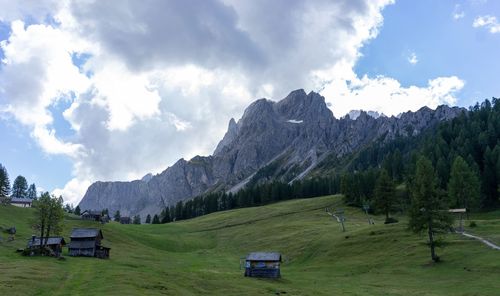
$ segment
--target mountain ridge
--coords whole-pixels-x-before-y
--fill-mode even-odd
[[[337,119],[325,103],[325,98],[314,92],[306,93],[302,88],[291,92],[288,96],[277,102],[264,99],[256,100],[247,107],[242,117],[237,121],[232,118],[228,124],[228,129],[211,156],[196,156],[189,160],[181,159],[159,174],[152,176],[146,175],[143,179],[129,182],[96,182],[89,187],[80,204],[80,209],[109,209],[113,214],[117,209],[124,215],[133,215],[138,214],[144,217],[148,214],[158,213],[167,205],[173,205],[181,200],[186,200],[206,192],[221,190],[236,192],[251,180],[255,182],[265,182],[267,177],[260,180],[254,180],[257,172],[266,167],[272,167],[272,178],[287,182],[303,178],[328,155],[333,153],[339,157],[355,152],[369,143],[382,137],[387,141],[398,136],[413,136],[438,123],[455,117],[464,109],[456,107],[440,106],[434,110],[424,107],[415,112],[406,112],[397,117],[382,117],[375,118],[362,110],[355,120],[345,117]]]

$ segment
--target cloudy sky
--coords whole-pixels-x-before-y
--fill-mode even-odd
[[[261,97],[278,100],[297,88],[321,92],[337,118],[354,109],[372,110],[392,115],[426,106],[435,107],[440,104],[469,106],[478,101],[500,95],[498,72],[500,68],[500,2],[491,0],[448,1],[334,0],[186,0],[180,1],[146,0],[86,1],[42,0],[22,1],[0,0],[0,162],[8,169],[11,179],[20,174],[43,189],[63,195],[67,202],[77,204],[92,181],[100,180],[134,180],[149,172],[158,173],[180,158],[211,154],[224,133],[230,117],[239,118],[247,104]]]

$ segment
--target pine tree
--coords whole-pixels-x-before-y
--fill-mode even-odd
[[[37,191],[36,186],[34,183],[30,185],[27,191],[27,195],[26,197],[30,199],[35,200],[37,199]]]
[[[135,215],[133,218],[133,224],[141,224],[141,219],[140,215]]]
[[[390,222],[389,217],[391,211],[393,211],[396,201],[395,186],[391,178],[386,170],[382,170],[381,174],[377,180],[375,187],[375,198],[374,202],[377,209],[385,214],[386,218],[386,223]]]
[[[114,221],[116,222],[120,222],[121,216],[120,212],[121,211],[117,210],[114,215]]]
[[[450,179],[448,185],[448,195],[450,199],[450,204],[454,207],[471,209],[476,209],[479,204],[480,186],[478,177],[472,169],[468,165],[462,157],[459,156],[454,159],[450,175]]]
[[[409,228],[416,233],[420,233],[427,232],[429,239],[429,245],[431,253],[431,257],[434,262],[439,262],[440,258],[436,254],[435,250],[436,244],[436,234],[445,233],[452,227],[452,218],[446,210],[445,204],[442,197],[439,193],[437,185],[438,183],[437,177],[431,162],[426,157],[420,157],[417,163],[416,170],[411,189],[412,203],[410,213]]]
[[[10,182],[7,170],[6,169],[1,163],[0,165],[0,204],[3,204],[8,202],[8,197],[10,193]]]
[[[81,214],[81,210],[78,204],[77,206],[74,210],[74,214],[80,216]]]
[[[169,207],[168,207],[162,211],[161,220],[161,222],[162,224],[171,222],[170,211]]]
[[[152,221],[152,224],[160,224],[160,220],[157,214],[155,214]]]
[[[12,187],[12,192],[11,197],[16,198],[26,198],[27,196],[28,184],[25,177],[21,176],[16,177],[16,178]]]
[[[151,222],[151,216],[152,215],[148,214],[145,221],[146,224],[150,224]]]

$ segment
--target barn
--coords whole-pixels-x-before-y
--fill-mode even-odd
[[[59,257],[62,253],[63,248],[66,244],[64,238],[59,236],[44,238],[41,241],[40,237],[32,236],[33,237],[29,240],[27,245],[28,249],[36,248],[40,248],[41,244],[43,240],[47,239],[46,246],[51,249],[56,257]]]
[[[95,257],[103,259],[109,258],[110,248],[106,247],[102,245],[103,235],[101,229],[91,228],[73,228],[71,235],[71,241],[69,245],[69,256],[78,256]]]
[[[33,200],[28,198],[11,198],[10,203],[11,205],[19,207],[32,207],[32,204]]]
[[[245,276],[251,277],[280,278],[280,265],[282,261],[282,257],[280,253],[274,252],[252,252],[246,257],[245,262]]]

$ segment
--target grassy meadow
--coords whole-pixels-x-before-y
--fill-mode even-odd
[[[14,251],[23,248],[33,232],[28,225],[34,210],[0,206],[0,226],[5,227],[15,225],[18,231],[15,242],[7,242],[7,234],[2,234],[3,239],[0,243],[0,295],[247,295],[500,295],[500,251],[493,250],[477,241],[454,234],[447,235],[445,248],[437,250],[444,262],[432,265],[424,237],[407,232],[405,217],[399,217],[400,223],[389,225],[382,224],[383,217],[374,217],[376,225],[368,225],[366,216],[360,209],[343,207],[340,196],[327,196],[317,198],[288,201],[266,206],[221,212],[186,221],[160,225],[121,225],[114,222],[104,225],[67,216],[63,235],[68,241],[72,227],[97,227],[103,230],[105,244],[111,247],[110,260],[67,256],[67,247],[64,253],[66,260],[43,257],[24,257]],[[240,258],[252,251],[277,251],[283,253],[282,278],[277,280],[245,278],[240,267]],[[472,216],[478,227],[466,228],[469,232],[487,237],[500,243],[500,211]],[[324,212],[326,207],[342,207],[346,210],[347,232],[341,233],[339,224]]]

